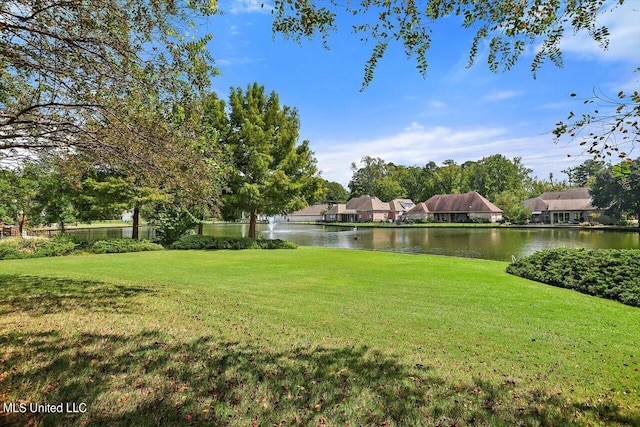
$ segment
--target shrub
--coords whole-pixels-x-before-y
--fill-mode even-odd
[[[91,252],[96,254],[115,253],[135,252],[148,251],[162,250],[164,246],[145,240],[137,240],[125,238],[121,239],[115,239],[98,241],[94,243],[91,249]]]
[[[208,249],[212,250],[229,249],[237,250],[244,249],[294,249],[298,247],[295,243],[278,239],[269,240],[265,239],[233,238],[217,237],[213,236],[191,235],[187,235],[171,245],[172,249],[186,250],[191,249]]]
[[[261,239],[256,241],[261,249],[295,249],[299,246],[293,242],[289,241],[285,241],[278,239]]]
[[[70,234],[65,234],[65,238],[70,241],[76,244],[76,249],[79,250],[90,250],[93,244],[93,241],[88,240],[87,238],[81,235],[69,233]]]
[[[476,217],[471,220],[471,222],[479,224],[487,224],[491,222],[489,219],[480,217]]]
[[[619,301],[628,305],[640,307],[640,250],[632,249],[626,250],[600,249],[596,250],[563,248],[541,250],[511,264],[507,267],[507,272],[515,275],[555,286],[576,290],[583,293]]]
[[[2,244],[3,240],[0,244],[0,260],[9,259],[19,259],[24,257],[23,252],[9,244]]]
[[[64,236],[57,236],[51,239],[47,239],[43,244],[39,245],[35,250],[32,255],[34,257],[47,257],[68,255],[74,252],[77,245]]]
[[[164,246],[168,246],[175,242],[192,231],[191,230],[198,225],[199,219],[187,208],[178,203],[159,202],[146,214],[146,218],[149,224],[154,226],[155,230],[156,240]]]
[[[53,238],[34,237],[30,238],[8,238],[0,241],[0,259],[10,259],[36,257],[46,257],[67,255],[73,252],[76,248],[76,244],[72,242],[64,236],[57,236]]]

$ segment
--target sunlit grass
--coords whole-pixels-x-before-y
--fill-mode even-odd
[[[218,424],[227,425],[321,424],[334,425],[461,425],[620,425],[640,423],[640,352],[640,309],[524,280],[504,273],[505,263],[451,258],[302,247],[292,251],[176,251],[4,261],[0,265],[0,402],[87,402],[85,414],[1,414],[0,420],[15,424],[142,425]]]

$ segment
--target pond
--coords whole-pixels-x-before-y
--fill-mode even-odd
[[[419,253],[509,261],[514,257],[519,258],[545,248],[562,247],[607,248],[621,249],[626,248],[640,249],[640,233],[634,231],[621,232],[572,228],[446,228],[442,227],[422,228],[383,228],[341,227],[318,225],[306,225],[287,223],[277,223],[271,233],[267,224],[258,224],[259,237],[289,240],[303,246],[317,246],[386,251],[420,254]],[[96,240],[131,236],[131,227],[112,227],[113,228],[77,229],[70,232],[90,240]],[[205,224],[204,234],[226,237],[237,237],[246,236],[248,232],[248,224]],[[153,230],[147,227],[141,227],[140,238],[153,238]]]

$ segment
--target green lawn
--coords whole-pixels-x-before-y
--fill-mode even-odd
[[[640,309],[506,275],[506,263],[441,257],[305,247],[294,250],[266,251],[172,251],[0,261],[0,403],[87,403],[86,414],[0,414],[0,424],[83,425],[353,425],[640,425]]]

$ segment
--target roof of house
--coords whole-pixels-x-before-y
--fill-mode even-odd
[[[534,211],[541,211],[545,210],[554,211],[574,211],[593,210],[597,209],[592,204],[592,200],[588,188],[582,187],[572,188],[568,190],[560,192],[546,192],[537,197],[525,200],[524,205]]]
[[[327,204],[320,204],[316,205],[311,205],[307,207],[297,211],[290,213],[289,216],[319,216],[323,215],[328,208]]]
[[[549,204],[539,197],[535,197],[535,198],[526,199],[524,202],[525,207],[529,208],[530,210],[534,212],[538,212],[549,209],[548,208]]]
[[[407,214],[414,214],[429,213],[429,210],[425,202],[420,202],[407,212]]]
[[[430,212],[442,212],[446,213],[463,212],[487,212],[502,213],[503,211],[478,193],[474,191],[462,194],[456,194],[436,195],[427,200],[425,203]]]
[[[588,188],[584,187],[575,187],[577,188],[572,188],[565,191],[546,192],[537,197],[539,197],[544,200],[565,200],[588,199],[592,199]]]
[[[415,206],[414,202],[410,199],[400,199],[396,198],[389,202],[390,210],[393,211],[398,212],[403,211],[407,211],[411,209]]]
[[[355,209],[347,209],[346,205],[344,204],[335,204],[325,213],[329,215],[348,214],[357,214],[357,210]]]
[[[389,203],[385,203],[376,197],[374,196],[365,195],[349,200],[346,204],[346,209],[353,209],[357,211],[383,211],[387,212],[391,209]]]

